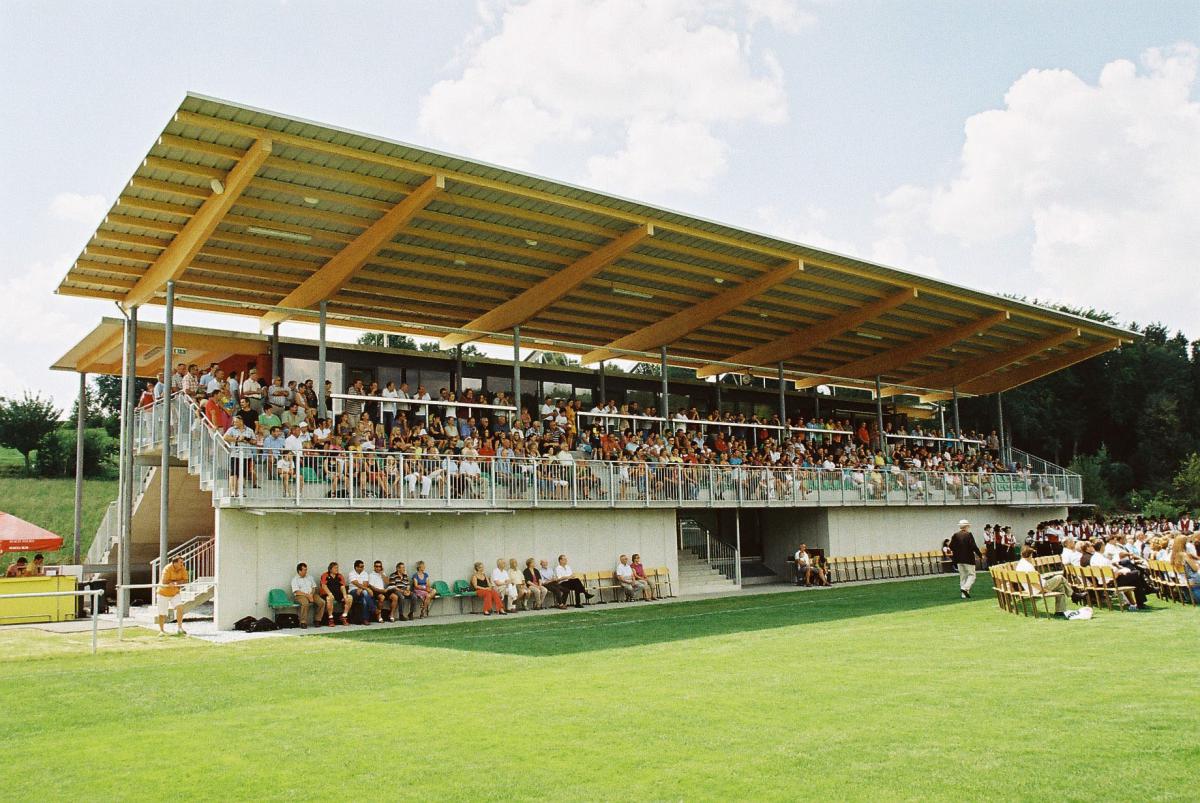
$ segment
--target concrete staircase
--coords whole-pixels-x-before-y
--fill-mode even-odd
[[[728,592],[737,588],[736,581],[726,578],[719,572],[709,566],[707,562],[699,558],[691,551],[686,549],[678,551],[678,577],[676,581],[676,593],[683,595],[695,595]]]
[[[215,593],[215,579],[210,577],[198,578],[181,591],[179,595],[180,599],[177,606],[182,608],[185,615],[212,600]]]

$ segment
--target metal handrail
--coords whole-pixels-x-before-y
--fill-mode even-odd
[[[69,596],[73,597],[86,596],[92,597],[92,611],[91,615],[92,627],[92,654],[96,654],[97,650],[98,616],[97,618],[98,599],[104,594],[103,589],[88,589],[84,590],[47,592],[31,592],[11,594],[0,594],[0,599],[38,598]]]
[[[963,504],[1069,504],[1081,501],[1079,477],[1068,475],[1031,475],[984,471],[954,472],[868,466],[830,469],[794,466],[762,466],[597,460],[577,456],[566,462],[557,457],[429,455],[383,451],[304,450],[288,453],[291,465],[279,469],[275,463],[285,450],[265,450],[260,446],[238,445],[232,449],[189,397],[180,400],[179,432],[188,431],[188,460],[197,462],[201,483],[212,490],[215,504],[243,506],[414,508],[474,506],[505,509],[516,506],[641,506],[670,503],[678,507],[713,507],[735,501],[738,507]],[[330,502],[319,502],[304,486],[328,486]],[[176,451],[183,452],[183,438],[176,437]]]
[[[118,642],[123,640],[124,623],[125,615],[123,611],[127,610],[128,591],[139,589],[152,589],[157,590],[166,584],[149,583],[147,584],[120,584],[116,585],[117,601],[117,620]],[[174,586],[181,589],[196,587],[216,586],[215,582],[204,582],[191,581],[179,585]]]

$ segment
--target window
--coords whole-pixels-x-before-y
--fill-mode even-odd
[[[318,385],[319,365],[317,360],[311,360],[285,357],[283,361],[283,375],[285,383],[294,380],[299,383],[308,379],[313,379],[314,388],[320,395],[321,391]],[[332,382],[333,392],[345,392],[343,381],[343,365],[339,362],[327,362],[325,370],[326,379]],[[340,400],[335,399],[333,404],[334,412],[340,412],[341,408]]]

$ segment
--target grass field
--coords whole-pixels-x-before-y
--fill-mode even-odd
[[[58,552],[46,553],[48,563],[71,561],[74,521],[74,500],[75,484],[73,479],[52,479],[0,476],[0,510],[10,513],[62,536],[64,540],[64,548]],[[108,503],[116,498],[118,482],[113,480],[85,480],[84,485],[84,498],[82,528],[82,549],[85,554],[102,519]],[[12,556],[0,557],[0,565],[7,565]]]
[[[1192,797],[1200,751],[1195,735],[1198,610],[1159,602],[1147,613],[1100,613],[1090,622],[1024,619],[999,612],[985,590],[972,602],[958,601],[954,579],[939,579],[672,604],[613,606],[573,614],[263,640],[224,646],[141,635],[115,652],[110,633],[98,658],[80,653],[86,640],[19,631],[0,632],[0,694],[8,714],[0,739],[0,797],[24,801],[53,791],[60,798],[335,799],[351,793],[442,800],[529,798],[746,799],[1180,799]]]

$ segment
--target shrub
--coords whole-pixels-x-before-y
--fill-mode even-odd
[[[76,450],[76,433],[74,428],[63,427],[47,435],[37,450],[37,473],[45,477],[74,477]],[[112,457],[117,453],[118,443],[105,429],[87,429],[84,434],[84,451],[83,472],[85,477],[99,477],[108,473]]]

